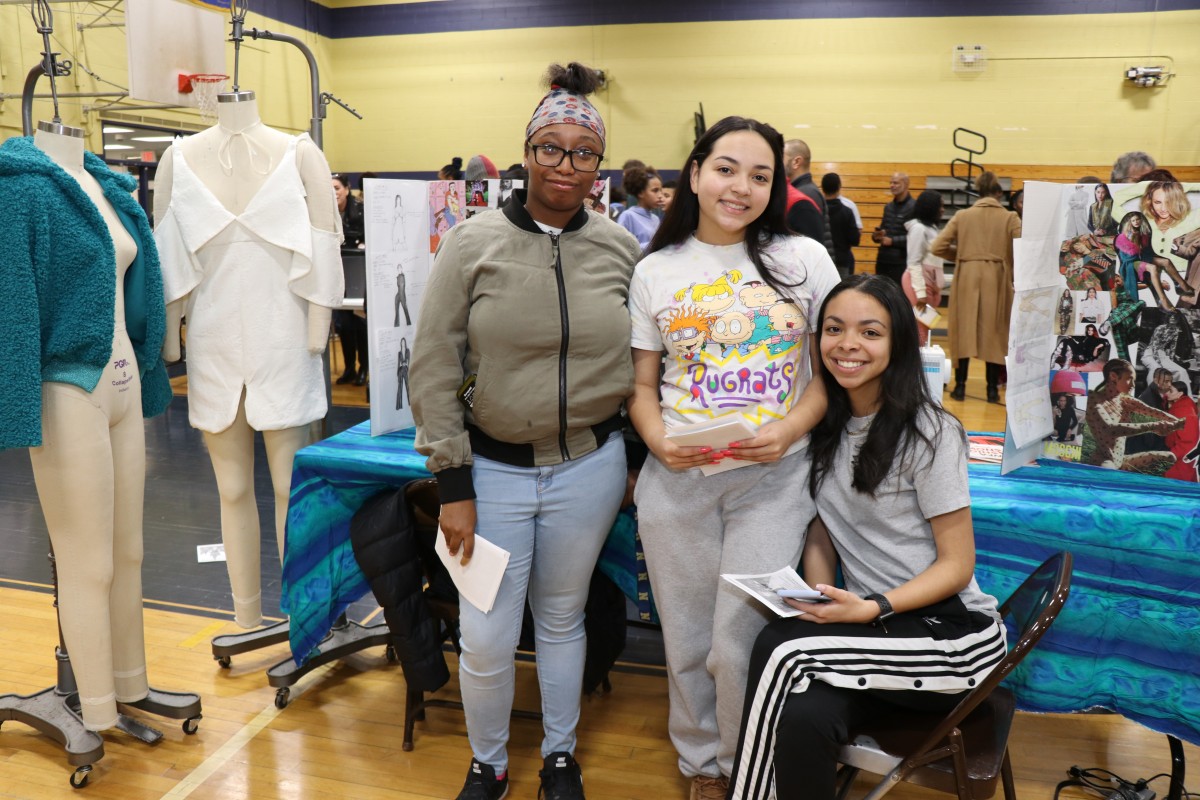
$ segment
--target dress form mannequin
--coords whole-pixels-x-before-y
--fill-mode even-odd
[[[64,640],[72,657],[84,722],[89,730],[103,730],[118,725],[117,703],[135,703],[149,697],[142,614],[141,569],[145,452],[139,371],[125,327],[123,275],[137,253],[137,245],[116,215],[96,179],[85,170],[83,139],[39,129],[33,142],[78,183],[99,211],[115,247],[115,315],[112,353],[93,393],[67,383],[46,382],[42,390],[42,446],[30,448],[35,481],[55,553],[60,588],[59,614]]]
[[[162,355],[169,362],[179,360],[179,321],[186,309],[189,325],[189,362],[201,354],[201,342],[191,335],[203,324],[213,324],[214,306],[197,293],[217,290],[205,274],[190,280],[170,279],[181,270],[168,259],[198,260],[197,250],[164,245],[165,227],[192,225],[199,210],[182,187],[180,158],[190,180],[198,179],[229,223],[213,227],[210,242],[241,247],[251,255],[238,269],[267,269],[239,230],[243,216],[261,212],[253,203],[293,156],[303,190],[307,219],[303,236],[312,235],[312,271],[328,269],[327,247],[337,254],[341,225],[330,184],[328,165],[321,151],[306,137],[296,138],[262,124],[252,92],[237,92],[218,95],[218,125],[174,144],[162,158],[156,177],[155,211],[168,303],[167,336]],[[232,420],[198,421],[195,403],[191,408],[192,425],[202,429],[212,460],[221,500],[221,523],[237,623],[246,628],[256,627],[262,621],[259,517],[253,489],[254,431],[262,430],[275,497],[276,537],[281,560],[294,453],[309,442],[309,423],[323,416],[324,409],[282,425],[254,420],[253,385],[245,383]],[[342,294],[340,256],[336,261],[336,292],[325,278],[320,291],[307,293],[282,283],[270,291],[288,296],[239,298],[245,305],[281,303],[294,323],[297,314],[303,314],[308,353],[316,358],[326,346],[332,309]],[[222,303],[240,300],[225,293]],[[202,387],[195,383],[196,400]]]

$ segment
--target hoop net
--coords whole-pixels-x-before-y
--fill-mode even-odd
[[[181,75],[179,91],[185,94],[189,93],[194,94],[201,120],[207,124],[214,124],[217,120],[217,96],[223,89],[228,76],[223,74],[193,74],[189,75]]]

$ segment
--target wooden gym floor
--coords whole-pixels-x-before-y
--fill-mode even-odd
[[[165,417],[148,423],[148,442],[160,448],[150,461],[147,486],[146,637],[150,681],[156,688],[200,693],[205,715],[195,736],[184,735],[179,723],[134,712],[140,720],[165,731],[164,741],[148,747],[115,730],[104,734],[106,752],[82,791],[68,786],[72,770],[57,744],[20,723],[6,722],[0,730],[0,800],[24,800],[91,797],[97,800],[151,800],[155,798],[325,800],[336,798],[416,800],[456,797],[471,756],[461,712],[434,708],[417,727],[413,752],[402,752],[404,685],[402,673],[377,647],[315,670],[293,688],[289,707],[278,710],[263,671],[289,655],[286,644],[234,657],[231,670],[220,669],[211,657],[210,638],[238,631],[228,615],[228,586],[223,565],[194,565],[195,544],[219,540],[215,488],[201,437],[186,424],[186,407],[180,397]],[[590,800],[669,800],[688,796],[666,731],[667,683],[660,669],[637,666],[615,670],[611,695],[584,699],[577,753]],[[45,538],[25,452],[0,452],[0,608],[6,656],[0,663],[0,693],[32,694],[54,683],[55,616],[46,584]],[[1132,780],[1170,771],[1166,738],[1112,714],[1019,715],[1011,745],[1018,792],[1024,800],[1048,800],[1070,766],[1103,767]],[[538,786],[540,723],[512,721],[510,798],[535,798]],[[983,364],[973,363],[966,402],[946,402],[970,430],[1003,430],[1003,406],[984,402]],[[264,527],[264,589],[268,611],[278,608],[278,570],[269,527],[271,496],[264,468],[255,480]],[[335,404],[359,407],[335,409],[337,431],[365,418],[365,392],[361,387],[335,386]],[[532,663],[517,664],[517,707],[537,709],[537,681]],[[351,618],[373,621],[379,610],[368,599],[351,608]],[[890,795],[902,800],[940,796],[926,790],[901,786]],[[1200,764],[1200,747],[1184,747],[1194,772]],[[438,695],[457,698],[456,677]],[[1150,784],[1161,798],[1166,795],[1166,779]],[[340,352],[334,347],[334,374],[340,374]],[[1092,797],[1070,788],[1062,798]],[[451,673],[458,674],[453,653],[449,654]]]

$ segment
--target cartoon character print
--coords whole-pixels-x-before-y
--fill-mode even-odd
[[[769,352],[775,355],[785,352],[800,343],[806,331],[806,321],[803,313],[797,305],[788,301],[779,301],[768,310],[767,314],[773,334],[767,345]]]
[[[677,302],[681,302],[688,298],[705,314],[714,317],[731,307],[735,301],[734,284],[741,280],[742,274],[739,270],[732,270],[721,274],[712,284],[693,284],[687,288],[675,293],[674,298]]]
[[[690,361],[699,359],[711,335],[713,319],[696,306],[687,305],[672,310],[662,330],[674,351],[681,359]]]
[[[672,294],[676,304],[659,320],[664,339],[685,369],[677,385],[687,393],[676,406],[680,411],[722,413],[736,409],[749,410],[768,397],[770,406],[786,406],[795,386],[798,365],[789,359],[776,362],[776,358],[801,344],[808,329],[801,301],[782,296],[765,282],[755,279],[741,283],[742,272],[730,269],[711,283],[695,283]],[[781,417],[778,411],[764,410],[758,422]]]
[[[768,285],[760,281],[748,281],[738,292],[739,301],[746,307],[748,316],[753,320],[754,330],[750,340],[751,346],[758,346],[772,337],[772,331],[770,321],[767,315],[768,310],[779,300],[778,294]]]
[[[722,346],[722,357],[726,358],[735,352],[744,356],[749,354],[756,346],[751,340],[755,332],[755,324],[747,313],[739,310],[732,310],[723,314],[713,323],[711,336],[712,340]]]

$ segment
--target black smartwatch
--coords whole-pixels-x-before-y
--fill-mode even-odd
[[[892,606],[890,602],[883,594],[875,593],[866,595],[864,599],[875,601],[879,606],[880,612],[874,621],[882,623],[895,614]]]

